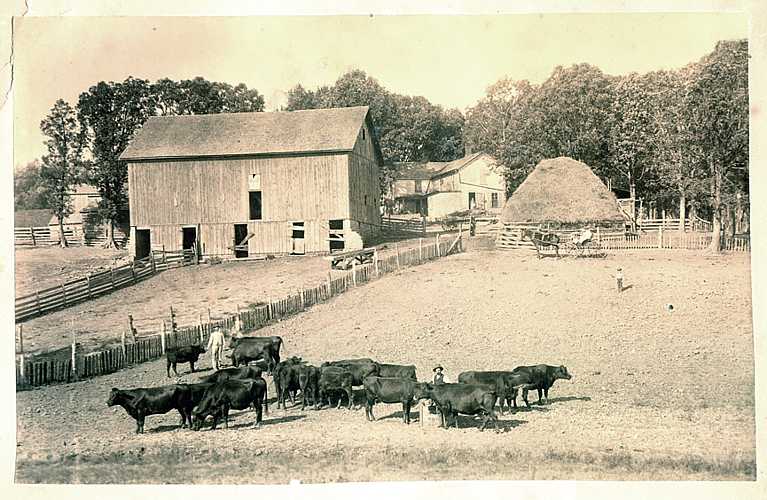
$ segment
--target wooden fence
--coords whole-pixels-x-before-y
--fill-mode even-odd
[[[14,227],[14,242],[15,246],[53,246],[59,244],[59,231],[58,226],[43,226],[39,227]],[[82,245],[93,246],[101,244],[106,241],[106,235],[103,226],[98,226],[86,225],[84,231],[80,226],[64,225],[64,234],[69,245],[74,246]],[[118,246],[125,247],[128,241],[128,236],[120,227],[114,226],[114,238]]]
[[[43,290],[38,290],[31,294],[15,297],[15,319],[17,323],[77,304],[108,293],[118,289],[133,285],[150,277],[161,271],[171,268],[186,265],[193,262],[193,250],[168,252],[153,252],[149,257],[101,272],[87,275]]]
[[[380,259],[377,253],[372,263],[356,266],[348,271],[338,271],[329,274],[326,282],[265,304],[261,304],[223,319],[178,329],[174,332],[154,334],[139,337],[135,343],[123,340],[121,344],[101,351],[85,354],[77,353],[77,343],[72,344],[70,359],[25,359],[24,354],[17,355],[16,372],[17,388],[45,385],[58,382],[67,382],[114,372],[131,365],[161,358],[167,348],[206,342],[213,327],[234,328],[238,320],[242,331],[252,331],[263,327],[275,320],[290,316],[383,275],[463,251],[462,238],[460,233],[454,238],[436,237],[413,248],[399,250]]]
[[[596,232],[593,237],[593,241],[604,250],[618,251],[625,250],[662,249],[706,250],[711,243],[712,233],[668,231],[660,228],[655,231],[640,232],[639,234],[609,233]],[[522,239],[522,230],[529,227],[539,227],[535,225],[515,225],[505,224],[503,230],[498,234],[495,247],[503,249],[514,249],[525,248],[534,250],[534,246],[529,239]],[[722,236],[721,250],[736,252],[750,252],[750,237],[738,235],[733,238]],[[575,231],[555,231],[559,235],[561,242],[571,241],[572,235]]]
[[[647,232],[656,231],[660,228],[673,231],[679,228],[680,218],[667,218],[665,219],[639,219],[637,222],[640,229]],[[685,230],[695,232],[712,232],[712,223],[696,217],[685,219]]]
[[[401,237],[414,237],[423,236],[426,232],[426,226],[423,218],[414,218],[410,219],[404,218],[399,218],[385,217],[381,219],[381,231],[388,236]]]

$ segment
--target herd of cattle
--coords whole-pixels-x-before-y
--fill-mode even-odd
[[[181,426],[199,430],[208,417],[212,417],[212,430],[222,418],[227,429],[229,409],[253,408],[257,415],[253,426],[259,426],[264,412],[268,414],[267,384],[262,375],[264,370],[271,375],[276,392],[277,408],[284,408],[287,397],[295,407],[296,394],[301,393],[301,410],[312,404],[317,411],[327,402],[331,407],[331,396],[339,395],[336,408],[340,408],[344,394],[351,410],[353,402],[353,387],[364,387],[366,418],[374,422],[373,407],[376,402],[402,404],[404,422],[409,423],[412,404],[425,399],[431,400],[441,414],[443,428],[449,427],[449,417],[453,417],[456,427],[458,414],[483,416],[482,431],[491,420],[497,430],[497,420],[494,409],[497,401],[504,414],[504,401],[510,412],[512,404],[517,409],[516,399],[520,388],[525,403],[529,408],[528,391],[537,389],[539,404],[548,398],[548,391],[556,380],[572,378],[565,366],[534,365],[518,367],[511,371],[469,371],[459,374],[457,383],[432,384],[417,381],[415,366],[379,363],[367,358],[323,362],[319,368],[296,357],[281,361],[280,354],[283,339],[276,337],[234,337],[230,342],[232,367],[219,370],[195,383],[180,383],[158,387],[123,390],[112,388],[107,406],[121,405],[137,423],[136,433],[143,433],[146,416],[166,413],[174,409],[181,413]],[[176,374],[176,364],[189,362],[191,371],[203,350],[198,344],[167,350],[167,377],[172,369]]]

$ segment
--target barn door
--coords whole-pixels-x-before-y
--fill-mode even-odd
[[[301,255],[305,254],[305,229],[303,220],[296,222],[292,222],[291,227],[291,232],[292,254]]]

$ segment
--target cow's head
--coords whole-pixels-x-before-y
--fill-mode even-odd
[[[414,399],[419,400],[423,399],[427,399],[431,397],[431,392],[433,388],[432,384],[426,383],[416,383],[414,390]]]
[[[573,377],[569,373],[567,369],[564,365],[562,365],[554,369],[554,375],[555,379],[565,379],[569,380]]]
[[[117,404],[118,404],[118,399],[120,394],[120,390],[116,388],[112,388],[109,397],[107,401],[107,405],[111,407]]]
[[[241,338],[242,337],[236,336],[232,336],[230,340],[230,342],[229,347],[233,349],[234,348],[237,346]]]
[[[194,344],[190,346],[190,348],[191,352],[195,354],[200,354],[205,353],[205,349],[200,345],[198,344]]]

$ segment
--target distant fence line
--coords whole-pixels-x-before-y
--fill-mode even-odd
[[[166,251],[161,252],[153,251],[150,256],[118,267],[113,267],[108,270],[91,274],[51,287],[29,294],[16,297],[15,302],[15,321],[20,322],[77,304],[122,288],[133,285],[169,268],[184,266],[193,262],[194,252],[190,250],[176,251]]]
[[[53,246],[59,244],[59,231],[58,226],[40,226],[36,227],[14,227],[14,242],[15,246]],[[106,241],[106,235],[104,229],[99,227],[95,228],[89,226],[84,229],[77,226],[69,225],[64,224],[64,235],[69,245],[77,246],[80,245],[92,246],[100,244]],[[114,238],[116,243],[122,247],[126,246],[129,238],[127,234],[116,225],[114,228]]]
[[[213,327],[233,328],[238,317],[243,330],[250,331],[262,328],[273,321],[296,314],[312,306],[326,301],[355,287],[389,273],[463,251],[462,235],[458,234],[455,238],[435,238],[433,242],[427,243],[380,258],[376,255],[372,263],[356,266],[349,271],[337,272],[342,275],[334,278],[330,273],[326,282],[279,299],[255,306],[226,318],[177,329],[173,332],[162,332],[140,337],[134,342],[126,341],[124,336],[121,344],[98,352],[83,354],[77,353],[77,343],[73,342],[69,359],[26,360],[23,354],[17,356],[16,371],[17,387],[38,386],[59,382],[65,382],[107,374],[132,365],[161,358],[168,348],[206,342]]]

